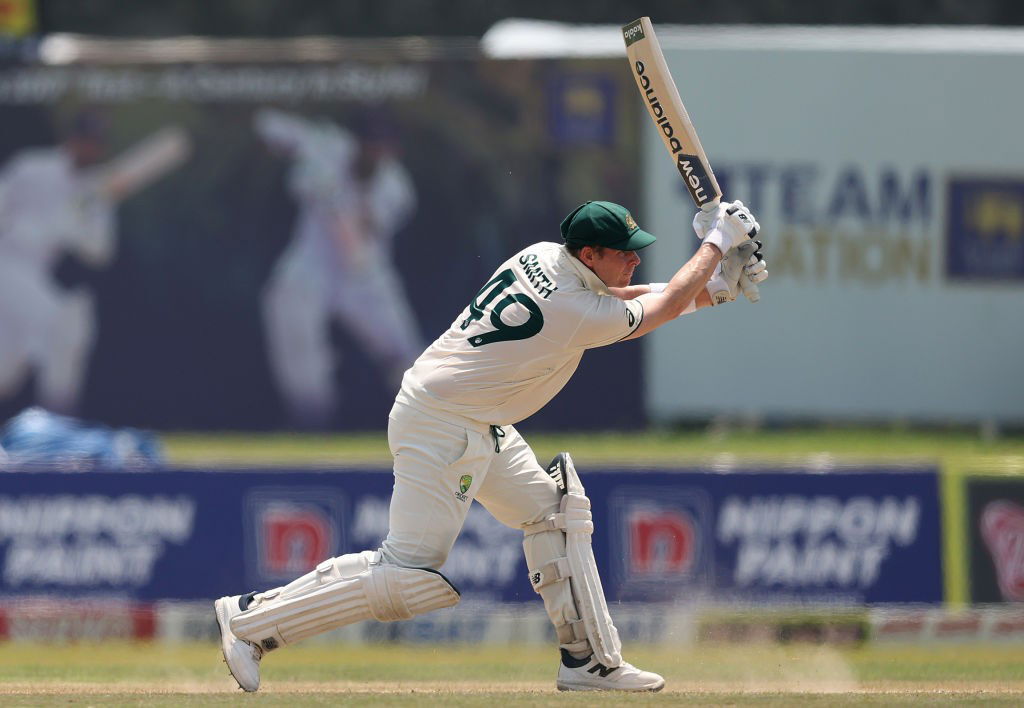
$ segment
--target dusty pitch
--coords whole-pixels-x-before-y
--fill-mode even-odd
[[[800,683],[763,681],[758,683],[675,681],[664,689],[660,694],[686,694],[700,696],[747,694],[788,694],[796,697],[800,694],[898,695],[919,694],[940,696],[953,694],[972,695],[1020,696],[1024,701],[1024,680],[1018,681],[890,681],[873,683],[869,685],[839,685],[829,682],[804,682]],[[438,681],[434,682],[416,681],[365,682],[351,681],[285,681],[271,682],[260,688],[259,694],[368,694],[372,695],[431,694],[438,696],[453,694],[558,694],[553,681]],[[211,681],[181,681],[97,682],[49,681],[44,683],[23,681],[0,683],[0,695],[49,696],[118,694],[134,696],[196,694],[242,694],[230,679]]]
[[[259,693],[243,695],[223,667],[216,644],[144,645],[116,643],[55,645],[0,643],[0,706],[62,705],[176,707],[184,705],[204,707],[247,704],[286,705],[290,708],[327,705],[470,706],[559,706],[681,704],[692,706],[745,706],[980,705],[1024,705],[1024,649],[1013,645],[839,648],[816,646],[705,645],[652,647],[634,646],[630,655],[637,664],[664,672],[668,684],[661,694],[560,694],[553,685],[557,666],[550,653],[533,646],[433,646],[325,644],[294,648],[269,658]]]

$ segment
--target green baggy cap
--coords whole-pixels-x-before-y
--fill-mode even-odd
[[[639,250],[655,242],[656,237],[640,229],[628,210],[622,206],[608,201],[589,201],[578,207],[565,218],[561,224],[561,234],[566,244],[572,246],[600,246],[627,251]]]

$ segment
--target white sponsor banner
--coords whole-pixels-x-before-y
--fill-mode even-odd
[[[186,496],[169,497],[128,494],[119,496],[69,495],[0,497],[0,577],[10,589],[37,586],[103,587],[108,585],[138,587],[153,581],[155,565],[169,544],[182,544],[188,541],[194,530],[195,502]]]
[[[976,53],[927,48],[910,51],[859,49],[787,48],[785,42],[703,44],[698,48],[664,40],[666,58],[727,199],[740,199],[752,206],[762,226],[770,273],[759,304],[738,303],[692,315],[651,335],[647,344],[647,402],[652,420],[662,421],[713,414],[755,414],[787,418],[902,419],[933,421],[1024,421],[1024,381],[1019,365],[1024,346],[1024,141],[1020,140],[1024,95],[1014,89],[1024,68],[1024,48]],[[697,243],[689,225],[695,209],[653,126],[643,127],[644,199],[640,225],[660,237],[646,258],[650,280],[665,281],[689,257]]]
[[[736,563],[733,573],[733,582],[740,588],[757,584],[785,589],[830,585],[842,588],[867,589],[877,582],[891,545],[910,546],[917,540],[921,505],[916,497],[876,499],[868,496],[854,497],[847,500],[827,496],[805,497],[789,495],[779,496],[727,497],[719,513],[717,535],[719,543],[737,546]]]

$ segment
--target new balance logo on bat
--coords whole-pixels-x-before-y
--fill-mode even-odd
[[[704,186],[708,181],[707,173],[703,164],[697,156],[681,154],[677,156],[677,168],[681,175],[696,204],[700,206],[707,202],[710,198]]]
[[[677,158],[676,166],[682,177],[696,204],[700,206],[711,199],[711,189],[707,187],[708,179],[706,168],[697,156],[683,153],[683,145],[675,134],[675,129],[652,85],[650,77],[646,73],[646,67],[642,61],[635,61],[634,68],[646,99],[652,116],[665,137],[671,152]]]

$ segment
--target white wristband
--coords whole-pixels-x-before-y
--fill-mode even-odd
[[[668,283],[650,283],[649,286],[651,294],[659,293],[663,292],[667,288]]]

